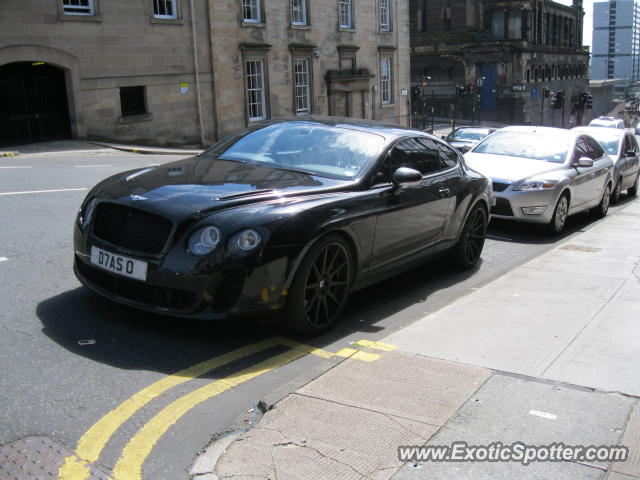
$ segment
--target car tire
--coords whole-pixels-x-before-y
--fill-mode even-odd
[[[627,189],[627,194],[632,197],[633,197],[637,196],[640,179],[640,172],[637,176],[633,186]]]
[[[611,189],[611,185],[607,184],[604,192],[600,202],[593,212],[597,218],[602,218],[606,216],[608,212],[610,201]]]
[[[564,230],[568,216],[570,202],[567,193],[563,193],[558,200],[556,204],[552,218],[547,227],[548,232],[552,235],[557,235],[561,234]]]
[[[351,288],[353,277],[353,261],[350,248],[340,235],[329,234],[316,242],[306,254],[297,271],[290,287],[282,319],[283,328],[297,334],[308,336],[313,336],[321,334],[329,330],[335,323],[342,313],[347,303]]]
[[[474,267],[480,259],[485,240],[488,221],[486,209],[478,203],[469,214],[462,230],[459,240],[452,250],[452,258],[456,265],[463,269],[470,269]]]
[[[611,204],[615,204],[619,202],[621,193],[621,184],[622,180],[621,178],[617,181],[616,185],[613,190],[610,198],[610,202]]]

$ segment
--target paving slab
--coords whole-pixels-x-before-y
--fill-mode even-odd
[[[633,413],[631,415],[620,444],[629,447],[630,457],[628,461],[623,463],[614,463],[612,467],[613,472],[629,475],[640,478],[640,401],[634,405]]]
[[[255,476],[273,479],[277,478],[306,479],[314,478],[349,479],[387,479],[402,466],[397,457],[397,446],[408,442],[422,444],[436,432],[437,427],[384,414],[295,394],[277,404],[276,408],[266,413],[257,427],[229,446],[217,464],[215,473],[223,478],[228,475]]]
[[[455,441],[465,441],[471,445],[488,444],[499,442],[508,445],[518,441],[530,445],[545,445],[561,442],[567,445],[618,445],[627,419],[636,400],[619,395],[600,393],[496,374],[484,384],[447,424],[429,441],[428,445],[449,445]],[[420,468],[408,463],[394,476],[394,480],[415,479],[512,479],[516,478],[537,479],[596,479],[605,478],[608,465],[595,463],[591,465],[565,462],[533,463],[527,466],[516,463],[479,462],[475,463],[430,462],[419,464]]]
[[[404,352],[393,351],[384,353],[376,362],[362,362],[350,359],[343,362],[297,391],[301,394],[356,407],[380,412],[438,426],[446,422],[465,401],[471,395],[488,379],[491,373],[483,368],[453,363]]]

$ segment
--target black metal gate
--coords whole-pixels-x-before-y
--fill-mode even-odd
[[[16,145],[62,139],[71,138],[69,114],[64,71],[56,67],[39,62],[18,62],[0,66],[0,146]]]

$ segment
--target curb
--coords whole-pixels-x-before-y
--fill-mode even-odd
[[[19,152],[13,151],[9,152],[0,152],[0,157],[13,157],[19,154]]]
[[[86,140],[87,143],[89,143],[117,150],[141,154],[155,154],[178,155],[184,154],[185,155],[196,155],[202,153],[203,149],[176,149],[156,147],[144,147],[112,144],[99,142]]]

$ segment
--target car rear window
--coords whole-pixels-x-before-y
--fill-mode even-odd
[[[570,139],[563,136],[553,135],[537,132],[500,131],[489,136],[472,150],[473,153],[480,153],[531,159],[556,163],[563,163],[565,159],[570,146]]]

